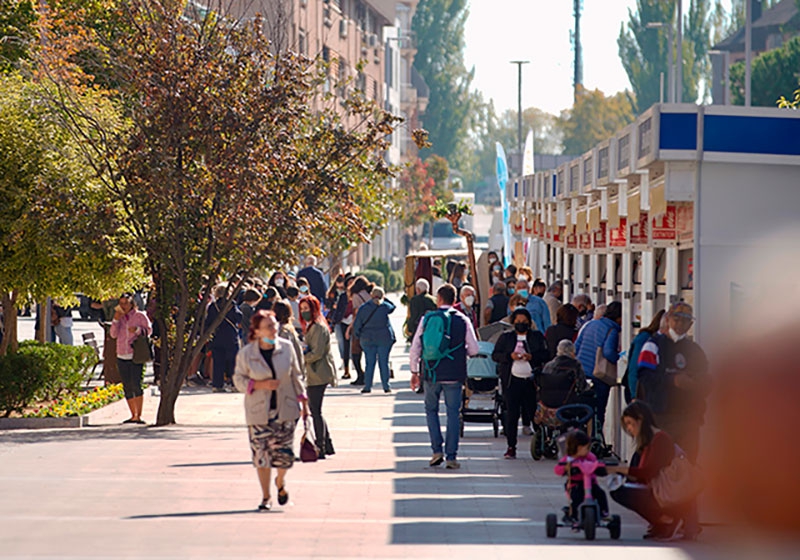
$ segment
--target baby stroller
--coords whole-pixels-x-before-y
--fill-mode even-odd
[[[493,427],[494,437],[498,437],[500,422],[502,415],[502,398],[500,394],[500,385],[496,364],[491,357],[494,347],[492,343],[480,341],[478,354],[468,359],[467,364],[467,376],[460,414],[460,435],[464,437],[464,427],[466,422],[491,423]]]
[[[579,469],[582,475],[585,492],[584,500],[573,514],[577,516],[577,525],[573,524],[569,516],[570,510],[569,506],[564,508],[564,519],[560,524],[557,515],[553,513],[546,515],[546,533],[548,538],[556,538],[558,527],[569,527],[584,531],[586,540],[594,540],[597,528],[604,528],[609,530],[610,538],[616,540],[621,536],[621,519],[619,515],[612,515],[608,521],[602,521],[601,512],[596,500],[592,497],[592,474],[602,475],[606,474],[604,463],[597,461],[581,461],[572,464],[571,469]]]

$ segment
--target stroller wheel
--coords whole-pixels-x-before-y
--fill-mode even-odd
[[[541,460],[542,456],[541,442],[543,437],[541,428],[536,428],[533,435],[531,439],[530,449],[532,458],[537,461]]]
[[[611,521],[608,523],[608,527],[611,539],[616,540],[620,538],[621,534],[621,520],[620,516],[615,514],[611,516]]]

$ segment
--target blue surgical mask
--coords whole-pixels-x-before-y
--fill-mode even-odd
[[[515,292],[515,288],[508,288],[508,293],[509,295],[513,295]]]
[[[261,341],[266,344],[273,345],[275,344],[276,340],[265,336],[266,337],[261,337]]]
[[[524,290],[524,289],[518,292],[520,296],[524,297],[524,298],[528,297],[529,293],[528,290]]]
[[[303,293],[307,293],[308,291],[308,287],[304,285],[299,287],[299,291]]]

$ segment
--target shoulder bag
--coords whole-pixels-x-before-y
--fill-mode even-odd
[[[700,469],[689,461],[685,453],[679,446],[675,444],[675,455],[671,463],[659,472],[657,476],[651,480],[650,485],[655,499],[662,508],[669,508],[685,504],[698,496],[703,488],[702,475]]]
[[[312,437],[308,416],[304,420],[304,432],[301,438],[300,451],[300,456],[301,462],[316,462],[318,459],[318,449]]]
[[[132,362],[135,364],[145,364],[153,360],[153,356],[151,344],[148,335],[142,334],[134,340],[132,345],[133,349],[133,355]]]
[[[617,365],[608,361],[603,354],[603,349],[611,333],[611,329],[615,327],[610,327],[608,332],[602,343],[596,350],[596,357],[594,369],[592,373],[592,377],[610,386],[615,386],[617,382]]]

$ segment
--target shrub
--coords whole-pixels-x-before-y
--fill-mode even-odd
[[[370,262],[366,265],[366,269],[379,271],[383,274],[385,279],[390,272],[390,267],[388,263],[384,260],[373,257]]]
[[[88,373],[95,364],[96,357],[93,349],[87,346],[68,346],[52,343],[43,344],[33,341],[25,341],[20,344],[18,352],[8,354],[0,358],[0,414],[7,417],[13,412],[20,412],[36,400],[53,400],[66,393],[76,393],[81,387]]]
[[[20,344],[19,354],[30,356],[37,356],[42,362],[42,375],[35,397],[42,400],[49,400],[56,399],[63,394],[77,392],[81,387],[88,373],[95,364],[97,359],[94,350],[87,346],[69,346],[53,343],[42,344],[35,341],[25,341]]]
[[[403,275],[399,272],[393,271],[388,274],[387,279],[386,285],[387,291],[392,292],[397,292],[403,290],[404,280]]]
[[[379,286],[384,287],[385,278],[382,272],[372,269],[367,269],[362,271],[363,276],[365,276],[370,282],[374,283]]]
[[[20,412],[36,398],[37,392],[42,385],[43,373],[46,367],[41,356],[17,353],[11,353],[0,357],[0,415],[7,418],[13,412]]]
[[[114,384],[103,387],[98,387],[90,391],[68,395],[62,399],[57,400],[26,415],[26,417],[57,417],[80,416],[125,397],[122,384]]]

